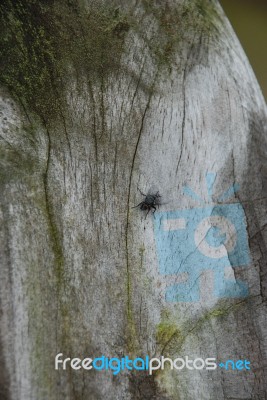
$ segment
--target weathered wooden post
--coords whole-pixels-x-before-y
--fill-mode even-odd
[[[266,399],[266,106],[250,66],[226,18],[216,0],[122,1],[21,1],[3,0],[0,6],[1,14],[1,138],[1,250],[0,288],[1,310],[1,399],[23,400],[68,399]],[[212,370],[201,369],[202,361],[195,362],[194,370],[183,367],[183,360],[175,364],[182,369],[157,369],[151,376],[145,371],[122,371],[115,376],[111,371],[55,369],[55,357],[60,352],[65,357],[168,357],[174,359],[216,358],[217,368]],[[159,191],[163,203],[154,216],[132,207],[144,200],[138,189],[145,193]],[[252,369],[232,370],[232,363],[226,371],[225,361],[249,360]]]

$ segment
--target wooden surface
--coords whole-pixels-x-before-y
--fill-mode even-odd
[[[16,400],[93,399],[157,399],[202,400],[266,399],[266,184],[266,105],[249,64],[232,30],[216,2],[201,2],[201,10],[192,1],[194,12],[190,23],[182,18],[183,5],[176,1],[165,2],[155,1],[155,10],[140,2],[129,2],[121,8],[131,16],[131,24],[126,34],[119,68],[96,80],[93,72],[77,77],[72,69],[68,70],[68,86],[64,95],[65,106],[53,117],[36,115],[27,103],[23,106],[4,85],[1,90],[1,267],[0,271],[2,398]],[[208,204],[206,173],[216,173],[212,204],[233,183],[240,184],[240,189],[228,203],[240,203],[245,212],[251,259],[248,268],[229,268],[230,279],[241,279],[249,284],[249,296],[244,298],[218,298],[213,294],[213,274],[207,269],[195,283],[200,286],[200,300],[193,302],[166,302],[166,287],[179,282],[179,274],[167,276],[160,274],[153,215],[132,207],[143,200],[138,187],[144,192],[158,190],[162,196],[161,212],[202,207],[183,193],[183,186],[188,184]],[[131,373],[123,372],[116,376],[104,371],[54,371],[54,357],[60,351],[67,357],[90,357],[157,356],[229,359],[249,359],[253,367],[251,371],[173,371],[166,369],[150,377],[141,372]],[[211,14],[201,17],[201,11],[214,7],[212,21],[205,22]],[[157,56],[157,48],[161,49],[167,60]],[[167,41],[176,34],[183,39]],[[181,15],[176,25],[173,15]],[[166,25],[162,32],[162,19]]]

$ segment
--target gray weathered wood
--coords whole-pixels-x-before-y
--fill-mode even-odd
[[[103,9],[116,16],[115,8],[120,7],[121,19],[92,39],[97,51],[116,36],[114,48],[115,62],[107,47],[108,59],[98,62],[82,19],[84,39],[80,43],[85,65],[78,69],[74,48],[64,61],[68,68],[55,71],[67,84],[58,103],[51,98],[51,110],[46,98],[39,100],[37,88],[34,95],[22,94],[13,82],[11,65],[1,89],[1,268],[0,273],[2,398],[16,400],[91,399],[219,399],[266,399],[266,241],[266,171],[266,105],[247,59],[227,20],[216,1],[153,1],[130,1],[105,1],[96,14],[100,22]],[[205,272],[200,281],[201,299],[197,302],[165,302],[165,287],[179,281],[179,276],[160,275],[152,215],[145,216],[138,208],[131,209],[142,200],[138,187],[145,192],[154,187],[162,194],[161,212],[198,207],[198,203],[183,194],[183,185],[190,185],[207,203],[206,172],[215,172],[214,197],[218,197],[234,182],[241,186],[232,202],[240,202],[245,212],[252,261],[248,268],[230,269],[231,277],[248,281],[250,293],[245,299],[218,299],[213,294],[212,272]],[[171,371],[166,369],[149,376],[141,372],[113,375],[109,372],[77,371],[54,371],[54,356],[60,352],[69,357],[100,356],[117,357],[128,356],[213,357],[219,359],[249,359],[253,367],[251,371]],[[95,12],[93,1],[88,1],[79,13]],[[63,2],[57,2],[60,13]],[[12,28],[12,20],[5,29]],[[16,46],[23,46],[18,38]]]

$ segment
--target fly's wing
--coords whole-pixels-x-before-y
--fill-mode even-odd
[[[158,193],[159,195],[160,191],[159,188],[155,185],[153,185],[149,188],[147,188],[147,185],[142,185],[138,184],[137,188],[141,195],[145,196],[149,195],[154,196]]]
[[[147,193],[147,194],[155,196],[157,193],[160,194],[160,190],[159,189],[156,185],[152,185],[149,189]]]
[[[148,191],[148,195],[150,195],[154,197],[155,201],[154,205],[159,206],[165,203],[162,203],[162,193],[161,195],[160,190],[156,185],[152,185],[149,189]]]
[[[147,197],[147,196],[151,196],[155,197],[156,195],[155,201],[155,205],[159,206],[160,205],[168,204],[168,202],[162,202],[162,195],[158,186],[154,185],[152,185],[148,190],[145,188],[140,189],[140,187],[137,187],[139,192],[144,196]]]
[[[156,202],[155,202],[157,206],[164,205],[168,204],[170,202],[168,201],[163,201],[163,195],[159,187],[155,185],[153,185],[149,188],[148,193],[150,195],[156,196],[155,195],[157,194]]]

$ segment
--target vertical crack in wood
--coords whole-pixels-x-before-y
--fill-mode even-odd
[[[56,327],[56,347],[58,342],[58,322],[59,312],[61,304],[60,297],[60,293],[62,284],[63,270],[63,252],[58,235],[58,232],[53,217],[49,199],[48,186],[48,175],[51,157],[51,138],[50,133],[47,127],[46,128],[48,140],[47,153],[47,160],[46,167],[43,180],[44,182],[45,202],[50,239],[54,256],[54,258],[56,273],[57,297],[56,295],[57,306]]]
[[[185,83],[187,75],[187,70],[190,65],[189,62],[190,57],[194,47],[196,34],[195,34],[193,38],[191,46],[187,56],[187,59],[185,65],[183,76],[182,88],[183,94],[183,116],[182,125],[181,144],[180,154],[179,156],[177,165],[176,170],[176,175],[178,172],[178,168],[179,168],[183,152],[184,138],[185,123],[186,109],[186,98]],[[201,33],[199,38],[199,42],[201,45],[202,41],[202,36],[203,34]]]
[[[126,263],[127,285],[127,314],[128,320],[132,325],[131,304],[130,278],[129,255],[129,228],[130,206],[130,200],[132,180],[135,161],[139,144],[143,130],[145,118],[150,105],[151,100],[153,91],[156,81],[158,75],[158,71],[157,71],[154,78],[149,96],[142,118],[139,132],[134,152],[131,166],[130,173],[128,191],[127,205],[126,226],[126,235],[125,239],[126,251]],[[136,91],[135,93],[134,95],[136,95]]]
[[[176,174],[178,173],[178,169],[181,161],[181,159],[183,152],[184,137],[185,119],[186,112],[185,103],[186,102],[185,95],[185,88],[186,70],[186,66],[184,71],[183,78],[183,114],[182,127],[181,142],[181,146],[180,153],[176,169]]]

